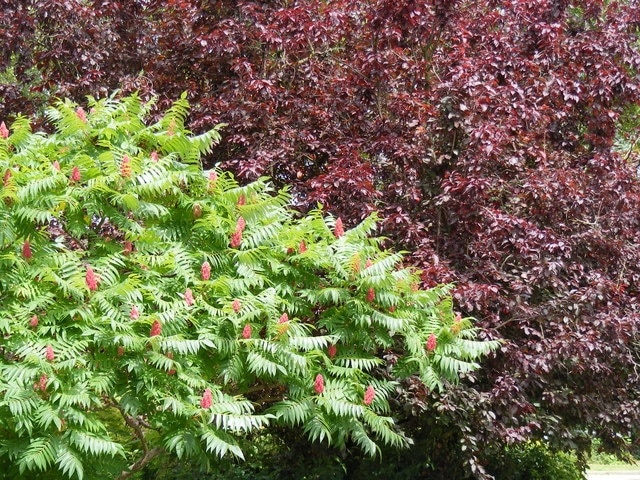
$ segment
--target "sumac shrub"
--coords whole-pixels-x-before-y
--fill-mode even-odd
[[[402,255],[381,249],[381,239],[369,236],[376,226],[373,216],[350,230],[318,209],[296,220],[287,190],[275,191],[264,178],[240,187],[227,172],[201,169],[200,158],[220,139],[217,128],[195,136],[184,127],[189,105],[182,97],[155,123],[145,123],[151,104],[132,96],[121,99],[90,100],[86,109],[65,100],[46,112],[56,132],[52,134],[32,133],[26,117],[0,127],[0,169],[3,173],[0,210],[0,456],[13,476],[53,470],[66,477],[82,479],[90,462],[94,478],[125,478],[165,452],[206,466],[213,456],[244,456],[235,437],[277,426],[294,428],[299,437],[344,449],[348,444],[374,456],[379,443],[400,448],[411,443],[391,419],[389,401],[400,378],[416,374],[434,390],[476,368],[476,361],[498,344],[475,339],[478,330],[453,315],[450,285],[421,291],[416,272],[400,266]],[[381,355],[387,350],[396,352],[391,362]]]

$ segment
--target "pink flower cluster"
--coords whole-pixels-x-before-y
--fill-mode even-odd
[[[341,218],[338,218],[335,223],[334,232],[336,238],[340,238],[345,235],[344,234],[344,229],[343,222]]]
[[[206,388],[202,397],[201,400],[200,404],[201,408],[206,409],[210,408],[212,406],[213,398],[211,390],[208,388]]]
[[[162,326],[159,320],[155,319],[150,330],[150,337],[158,336],[161,335],[162,331]]]
[[[32,253],[31,246],[29,240],[25,240],[23,244],[22,251],[23,257],[28,260],[32,258]]]
[[[195,302],[192,291],[189,287],[185,291],[184,295],[184,299],[187,306],[192,306],[194,303]]]
[[[248,339],[251,338],[252,334],[252,328],[250,324],[246,324],[242,332],[242,336],[244,339]]]
[[[238,248],[242,242],[242,235],[244,230],[246,226],[246,223],[243,217],[239,217],[238,222],[237,220],[236,228],[234,232],[231,237],[230,246],[233,248]]]
[[[365,391],[363,401],[366,406],[370,405],[373,401],[376,395],[376,394],[375,390],[373,386],[369,385]]]
[[[325,388],[324,381],[324,377],[320,374],[318,374],[315,379],[314,385],[314,389],[317,394],[321,394],[323,393]]]
[[[210,279],[211,271],[211,267],[209,263],[210,262],[205,261],[201,266],[201,277],[203,281],[207,281]]]
[[[85,280],[86,284],[90,291],[94,291],[98,288],[98,284],[99,282],[97,277],[91,266],[87,266],[85,277]]]
[[[437,339],[436,335],[432,333],[429,336],[426,343],[425,348],[427,352],[432,352],[436,349],[437,345]]]
[[[46,346],[45,352],[45,356],[46,360],[50,362],[54,361],[55,357],[55,354],[52,346],[50,344]]]

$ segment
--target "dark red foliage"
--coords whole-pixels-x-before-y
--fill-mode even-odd
[[[228,123],[222,143],[212,157],[247,181],[265,173],[279,185],[292,184],[296,207],[304,211],[320,202],[349,228],[375,209],[382,215],[382,233],[413,253],[411,260],[423,270],[424,285],[455,281],[458,309],[477,318],[489,337],[506,339],[504,347],[467,386],[449,391],[440,401],[436,417],[448,422],[446,439],[432,448],[446,448],[479,477],[492,445],[545,435],[555,446],[584,447],[592,433],[617,449],[623,437],[638,441],[638,360],[640,269],[640,187],[631,156],[613,150],[619,118],[640,102],[639,4],[635,2],[528,0],[387,0],[159,1],[0,0],[0,57],[17,78],[0,85],[0,121],[16,112],[37,113],[50,94],[83,100],[85,93],[101,97],[114,88],[160,96],[161,106],[187,89],[193,108],[189,123],[196,133],[219,122]],[[403,403],[415,411],[433,410],[430,393],[408,384]]]

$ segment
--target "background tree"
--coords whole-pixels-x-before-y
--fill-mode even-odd
[[[639,52],[637,3],[593,1],[351,1],[200,2],[195,0],[122,2],[32,1],[23,6],[4,1],[5,75],[5,105],[13,99],[26,107],[11,110],[39,111],[44,95],[66,93],[80,100],[88,91],[98,95],[115,85],[168,99],[188,89],[193,105],[190,127],[201,132],[222,121],[229,123],[224,139],[210,158],[232,168],[245,182],[267,173],[278,184],[293,183],[293,202],[304,211],[318,202],[352,226],[375,210],[380,212],[382,231],[401,247],[414,251],[410,260],[422,268],[425,286],[456,280],[456,304],[463,313],[478,317],[488,336],[509,341],[473,382],[449,391],[434,404],[431,392],[409,382],[402,400],[409,410],[428,412],[415,425],[444,433],[436,440],[425,439],[433,449],[432,467],[446,472],[453,464],[482,475],[481,464],[491,457],[491,446],[543,435],[559,448],[587,448],[591,434],[600,437],[608,448],[623,449],[623,438],[637,442],[638,228],[637,127]]]

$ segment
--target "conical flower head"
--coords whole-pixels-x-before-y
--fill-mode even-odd
[[[329,358],[333,359],[336,356],[337,352],[337,346],[334,344],[330,344],[327,349],[327,351]]]
[[[152,162],[156,163],[159,161],[159,157],[157,152],[156,151],[152,151],[150,155],[150,158]]]
[[[129,156],[128,155],[124,155],[121,161],[120,168],[120,173],[122,177],[127,178],[131,177],[132,171],[131,160]]]
[[[76,166],[74,166],[70,177],[71,181],[75,182],[79,182],[81,179],[81,174],[79,168]]]
[[[44,392],[47,388],[48,378],[46,374],[42,374],[37,385],[37,389]]]
[[[52,346],[50,344],[46,346],[45,353],[45,357],[47,361],[52,362],[55,358],[55,354]]]
[[[189,288],[188,287],[185,291],[184,295],[184,299],[187,306],[189,306],[193,305],[195,301],[193,295],[192,290]]]
[[[39,319],[37,315],[33,315],[30,320],[29,323],[29,324],[32,328],[36,328],[39,324]]]
[[[215,188],[217,181],[218,177],[216,172],[212,170],[212,171],[209,172],[209,176],[208,189],[211,190]]]
[[[194,203],[192,210],[194,218],[200,218],[202,215],[202,206],[198,203]]]
[[[283,313],[279,319],[278,322],[279,324],[283,324],[289,322],[289,318],[287,313]]]
[[[123,252],[126,256],[127,255],[133,252],[133,244],[131,241],[125,240],[123,243]]]
[[[208,261],[205,261],[201,266],[201,277],[203,281],[207,281],[210,279],[211,271],[211,267]]]
[[[140,315],[140,313],[138,307],[135,305],[131,307],[130,314],[130,319],[135,320],[139,319]]]
[[[59,162],[56,159],[52,164],[52,166],[54,170],[59,172],[61,169]]]
[[[153,337],[161,335],[162,331],[162,326],[159,320],[155,319],[153,323],[150,330],[150,337]]]
[[[22,254],[24,258],[28,260],[32,258],[32,252],[30,243],[28,239],[24,241],[22,248]]]
[[[210,408],[212,406],[213,398],[211,390],[208,388],[206,388],[201,399],[201,400],[200,404],[201,408],[206,409]]]
[[[237,248],[241,245],[242,241],[242,231],[237,230],[232,234],[231,238],[230,243],[231,248]]]
[[[86,284],[90,291],[94,291],[97,289],[98,285],[98,279],[95,273],[91,267],[92,266],[88,266],[86,270],[85,279]]]
[[[372,260],[368,258],[366,261],[365,265],[365,269],[371,267],[373,264]]]
[[[241,304],[239,300],[240,299],[234,299],[234,300],[231,305],[235,313],[238,313],[241,309]]]
[[[300,242],[299,247],[299,253],[302,254],[306,252],[307,250],[307,246],[304,240]]]
[[[6,126],[5,122],[1,122],[0,125],[0,138],[4,139],[8,138],[9,134],[9,131],[7,127]]]
[[[369,288],[367,292],[366,300],[369,302],[373,302],[375,298],[375,291],[373,288]]]
[[[237,202],[237,206],[242,206],[246,204],[246,198],[244,194],[241,194]]]
[[[250,324],[246,324],[242,332],[242,336],[244,339],[248,339],[251,338],[252,334],[252,328]]]
[[[334,232],[336,238],[340,238],[345,235],[344,234],[344,229],[343,222],[341,218],[338,218],[335,223]]]
[[[246,222],[244,218],[242,216],[238,218],[236,226],[236,232],[242,232],[244,231],[246,226]]]
[[[437,339],[436,335],[432,333],[429,336],[426,343],[425,348],[427,352],[432,352],[436,349],[437,345]]]
[[[324,381],[324,377],[320,374],[318,374],[315,379],[314,384],[314,389],[317,394],[321,394],[323,393],[325,388]]]
[[[86,113],[82,107],[78,107],[76,110],[76,114],[79,119],[83,122],[86,123],[87,121]]]
[[[376,394],[375,390],[373,386],[369,385],[365,391],[363,401],[366,406],[370,405],[373,401],[376,395]]]

